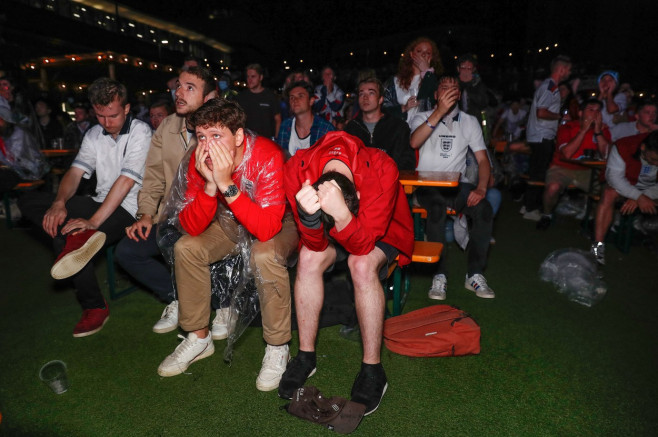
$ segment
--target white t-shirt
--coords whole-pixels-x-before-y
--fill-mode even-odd
[[[527,129],[527,142],[541,143],[542,139],[555,139],[558,126],[558,120],[537,119],[537,108],[544,108],[551,112],[556,113],[560,113],[560,99],[559,88],[551,78],[546,78],[535,92],[529,114]]]
[[[518,112],[515,115],[509,107],[500,117],[505,120],[505,133],[513,133],[513,140],[519,139],[521,132],[520,124],[521,125],[525,119],[527,115],[527,111],[523,109],[519,108]]]
[[[452,112],[444,117],[437,125],[423,145],[419,149],[418,171],[457,171],[461,173],[461,181],[467,181],[465,177],[467,150],[470,148],[474,153],[486,149],[483,139],[481,127],[477,119],[455,108]],[[432,111],[426,111],[417,114],[410,122],[412,132],[427,120]]]
[[[84,178],[89,179],[95,171],[97,179],[96,195],[92,198],[97,202],[103,202],[118,177],[122,175],[132,179],[136,182],[120,204],[126,211],[135,216],[137,209],[137,195],[142,185],[146,157],[150,146],[151,136],[151,129],[149,125],[137,119],[132,119],[129,126],[124,125],[124,130],[115,139],[104,131],[103,127],[99,124],[91,128],[85,135],[79,152],[71,165],[84,170]]]
[[[299,138],[295,128],[296,124],[296,119],[293,117],[291,127],[291,133],[288,147],[291,157],[295,154],[297,150],[304,149],[308,149],[310,146],[310,134],[303,138]]]
[[[637,121],[632,121],[630,122],[623,122],[612,126],[610,130],[611,134],[611,138],[613,142],[621,138],[636,135],[640,133],[637,128]]]
[[[413,78],[408,89],[406,90],[401,87],[398,80],[397,75],[394,79],[397,100],[399,105],[405,105],[412,96],[411,90],[415,90],[415,96],[417,97],[420,88],[421,80],[420,74],[416,74]],[[407,121],[410,125],[410,120],[418,113],[418,106],[412,108],[407,111]]]
[[[613,119],[614,115],[622,113],[626,110],[627,105],[626,96],[624,93],[618,93],[613,99],[619,108],[617,112],[612,114],[608,113],[606,108],[607,104],[606,101],[602,101],[602,107],[601,111],[603,123],[607,125],[610,129],[614,126]]]

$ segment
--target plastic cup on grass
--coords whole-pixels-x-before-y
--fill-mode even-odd
[[[68,381],[66,364],[62,361],[58,360],[53,360],[43,365],[39,372],[39,376],[42,381],[52,389],[55,394],[61,394],[67,391],[69,386],[69,381]]]

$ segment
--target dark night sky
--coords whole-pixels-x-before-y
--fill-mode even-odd
[[[555,52],[537,54],[537,48],[557,41],[560,45],[559,52],[570,54],[581,70],[593,73],[605,67],[617,68],[634,81],[656,84],[658,76],[658,62],[647,62],[647,55],[654,59],[658,48],[654,19],[658,16],[658,2],[651,0],[634,0],[627,2],[604,0],[549,1],[539,0],[421,0],[404,2],[380,0],[364,0],[345,2],[329,2],[294,0],[280,1],[246,0],[236,1],[176,2],[156,0],[142,0],[138,2],[123,2],[131,6],[198,31],[235,47],[237,51],[233,58],[241,64],[257,61],[280,69],[282,60],[294,61],[305,59],[303,67],[318,66],[328,62],[343,63],[396,63],[397,53],[388,59],[368,53],[369,58],[363,59],[364,49],[398,51],[410,40],[419,35],[428,35],[438,42],[445,61],[450,62],[453,55],[468,51],[478,52],[482,63],[496,64],[501,62],[500,56],[512,50],[518,56],[513,63],[520,65],[546,66]],[[353,47],[363,56],[359,59],[344,58]],[[489,59],[490,53],[497,53],[496,62]]]
[[[507,67],[514,66],[526,72],[523,83],[529,85],[538,68],[547,68],[551,58],[560,52],[571,55],[578,74],[595,75],[604,68],[615,68],[621,72],[622,81],[629,81],[635,86],[655,89],[658,82],[658,40],[655,21],[658,16],[658,0],[569,0],[418,0],[414,1],[364,0],[332,2],[307,0],[256,0],[220,1],[124,0],[119,3],[190,29],[232,46],[232,69],[239,72],[248,63],[259,62],[268,67],[272,77],[282,69],[284,59],[294,69],[318,68],[328,63],[340,68],[387,67],[394,69],[403,47],[417,36],[429,36],[437,42],[445,65],[451,69],[455,55],[472,51],[479,56],[481,73],[489,82],[496,73],[498,82],[504,81]],[[161,62],[159,48],[152,45],[134,45],[136,41],[57,17],[50,12],[39,11],[14,0],[1,0],[0,13],[0,43],[6,43],[0,51],[0,61],[13,68],[33,58],[102,50],[113,50]],[[182,60],[183,54],[170,52],[166,62],[175,65]],[[538,49],[559,42],[559,48],[539,53]]]

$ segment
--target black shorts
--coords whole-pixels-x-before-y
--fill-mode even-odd
[[[398,249],[382,241],[377,241],[374,245],[383,251],[388,262],[379,270],[379,279],[382,280],[386,279],[389,267],[396,259],[399,254]],[[331,272],[336,264],[337,263],[346,261],[350,253],[343,247],[341,245],[334,242],[333,244],[336,250],[336,259],[333,265],[328,268],[325,272]]]

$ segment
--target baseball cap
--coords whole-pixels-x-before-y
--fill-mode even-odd
[[[603,76],[608,75],[612,77],[618,85],[619,83],[619,73],[615,71],[611,70],[606,70],[599,75],[597,79],[597,84],[600,83],[600,82],[603,77]]]
[[[336,396],[327,398],[315,386],[305,386],[296,390],[293,396],[291,403],[286,406],[287,411],[291,414],[305,420],[316,423],[336,432],[343,434],[347,434],[353,432],[358,426],[364,415],[366,407],[362,404],[350,401],[344,398]]]

